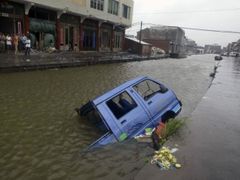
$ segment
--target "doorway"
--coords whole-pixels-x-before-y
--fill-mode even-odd
[[[65,37],[64,42],[65,46],[65,50],[71,50],[72,52],[73,48],[74,36],[74,27],[72,26],[66,26],[64,32],[65,30]]]
[[[83,46],[84,50],[96,50],[96,31],[92,30],[86,30],[84,31]]]

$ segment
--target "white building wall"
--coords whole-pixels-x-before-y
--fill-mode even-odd
[[[38,6],[48,8],[55,10],[77,15],[82,16],[84,16],[88,18],[95,18],[99,20],[112,22],[112,23],[121,25],[129,27],[131,26],[133,13],[133,7],[134,3],[133,0],[118,0],[119,2],[119,11],[118,16],[108,13],[108,0],[104,0],[104,11],[97,10],[90,7],[90,0],[15,0],[14,1],[22,3],[24,1],[24,3],[33,4],[31,5]],[[122,5],[124,4],[130,7],[131,9],[130,15],[130,19],[125,19],[127,18],[122,17],[123,12]]]

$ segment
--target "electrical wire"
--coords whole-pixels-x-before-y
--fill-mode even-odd
[[[240,31],[223,30],[208,29],[202,28],[187,27],[175,26],[164,25],[149,23],[143,23],[143,26],[156,26],[156,27],[158,26],[162,27],[160,26],[173,27],[179,27],[183,29],[191,30],[200,31],[214,32],[221,33],[227,33],[236,34],[240,34]],[[137,22],[133,24],[135,25],[133,26],[132,27],[128,29],[128,31],[132,31],[139,30],[139,29],[135,27],[141,24],[141,22]]]
[[[216,30],[208,29],[196,28],[186,27],[182,27],[180,28],[189,30],[204,31],[213,32],[224,33],[239,34],[240,34],[240,32],[238,31],[234,31],[220,30]]]
[[[220,12],[235,11],[240,11],[240,8],[232,8],[230,9],[215,9],[209,10],[211,9],[207,10],[200,10],[184,11],[164,11],[160,12],[162,11],[156,12],[137,12],[133,14],[135,15],[144,15],[151,14],[149,15],[154,14],[181,14],[196,13],[209,13]]]

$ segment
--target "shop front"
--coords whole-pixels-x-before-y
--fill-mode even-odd
[[[55,47],[56,31],[56,13],[53,11],[51,11],[36,7],[32,7],[30,10],[29,14],[30,20],[30,26],[29,30],[32,46],[32,47],[37,49],[42,50],[46,49],[50,47]]]
[[[30,36],[32,43],[32,47],[37,49],[41,50],[45,49],[49,47],[54,47],[55,45],[55,32],[56,26],[55,28],[55,23],[50,21],[31,18],[30,19]]]
[[[112,33],[113,29],[112,25],[104,24],[101,25],[100,36],[100,47],[99,51],[104,52],[109,52],[111,51],[112,37]]]
[[[114,33],[113,42],[114,40],[113,45],[113,52],[118,52],[122,51],[123,47],[124,39],[124,32],[123,30],[119,28],[115,28]]]
[[[67,14],[63,14],[60,19],[60,31],[59,35],[60,43],[60,50],[71,51],[79,51],[79,17]]]
[[[97,39],[98,34],[97,32],[98,22],[93,21],[89,20],[85,20],[83,24],[83,30],[82,35],[83,39],[82,44],[83,42],[82,46],[82,50],[87,51],[97,51],[97,41],[98,37]]]
[[[24,10],[24,6],[20,4],[11,2],[0,2],[0,33],[2,33],[12,35],[17,34],[21,35],[23,31],[23,24]]]

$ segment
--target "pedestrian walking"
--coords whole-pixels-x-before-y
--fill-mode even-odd
[[[19,40],[19,47],[20,51],[25,50],[25,43],[26,39],[27,39],[25,35],[23,34],[24,35],[20,35]]]
[[[7,50],[8,54],[12,46],[12,40],[11,35],[10,37],[7,33],[6,40]]]
[[[15,34],[13,39],[13,43],[15,48],[15,54],[19,53],[18,52],[19,38],[20,37],[16,34]]]
[[[25,42],[25,53],[26,57],[28,55],[30,55],[31,45],[31,41],[29,37],[28,36]]]

